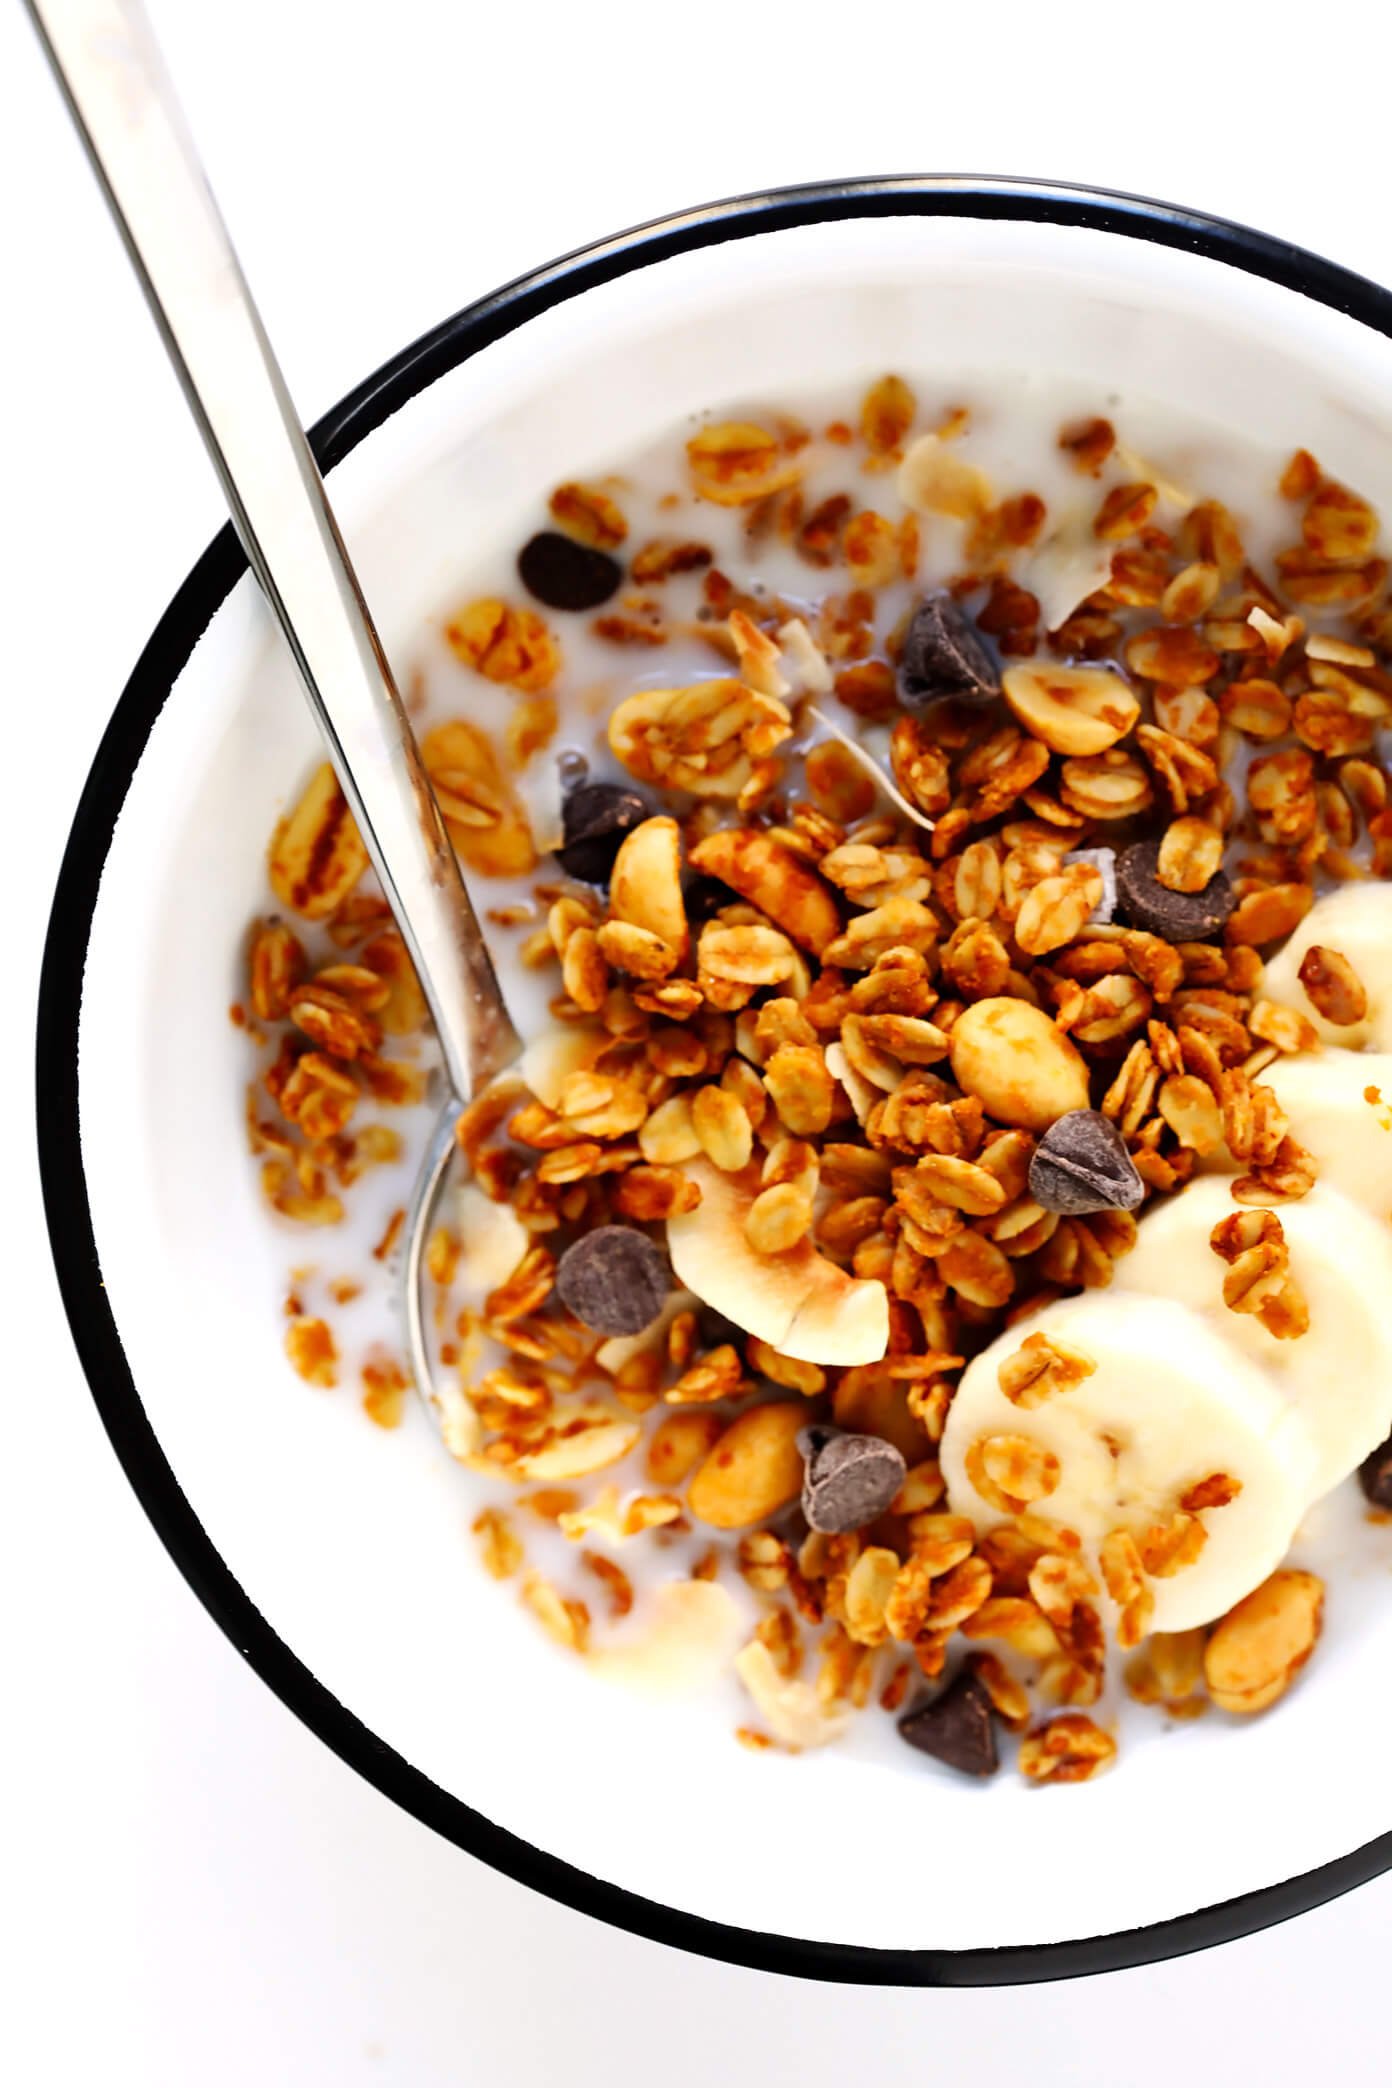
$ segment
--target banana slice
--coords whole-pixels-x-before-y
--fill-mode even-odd
[[[1112,1291],[1053,1304],[1000,1337],[971,1362],[950,1407],[940,1453],[949,1507],[984,1530],[1010,1518],[973,1483],[984,1438],[1011,1436],[1057,1460],[1057,1483],[1028,1503],[1033,1515],[1076,1532],[1094,1561],[1104,1539],[1118,1528],[1138,1533],[1170,1522],[1187,1490],[1222,1473],[1241,1487],[1225,1506],[1195,1510],[1207,1536],[1192,1562],[1152,1582],[1154,1631],[1184,1631],[1222,1614],[1273,1571],[1285,1554],[1309,1496],[1314,1456],[1302,1423],[1263,1372],[1182,1303]],[[1092,1373],[1032,1407],[1012,1402],[1000,1386],[998,1371],[1034,1333],[1058,1338],[1096,1365]]]
[[[1278,1059],[1259,1076],[1272,1089],[1289,1119],[1292,1135],[1316,1157],[1320,1183],[1344,1193],[1373,1218],[1392,1222],[1392,1052],[1353,1052],[1331,1046],[1318,1053]]]
[[[667,1244],[677,1280],[717,1311],[788,1358],[827,1365],[860,1365],[882,1360],[889,1341],[888,1293],[879,1281],[854,1279],[818,1252],[808,1237],[776,1256],[757,1253],[745,1237],[744,1220],[760,1186],[758,1167],[733,1176],[702,1160],[685,1162],[683,1172],[702,1189],[698,1208],[667,1220]]]
[[[1235,1211],[1227,1178],[1206,1175],[1145,1215],[1135,1249],[1117,1266],[1119,1293],[1146,1293],[1171,1299],[1201,1315],[1211,1330],[1257,1365],[1312,1442],[1315,1458],[1309,1500],[1316,1499],[1349,1474],[1392,1430],[1392,1333],[1386,1324],[1387,1301],[1392,1295],[1392,1229],[1371,1217],[1340,1191],[1321,1181],[1305,1198],[1277,1208],[1290,1256],[1290,1275],[1309,1305],[1309,1328],[1295,1338],[1277,1339],[1254,1314],[1235,1312],[1223,1303],[1224,1262],[1208,1245],[1212,1228]]]
[[[1368,1046],[1378,1050],[1392,1050],[1392,891],[1382,879],[1346,885],[1318,901],[1296,928],[1285,945],[1266,965],[1261,991],[1264,997],[1295,1009],[1312,1021],[1323,1041],[1352,1048]],[[1359,1021],[1339,1026],[1322,1016],[1306,994],[1297,974],[1305,954],[1314,944],[1343,954],[1358,975],[1367,996],[1367,1014]]]

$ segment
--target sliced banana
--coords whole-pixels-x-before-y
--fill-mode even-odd
[[[829,1365],[855,1366],[882,1360],[889,1342],[888,1294],[880,1281],[854,1279],[817,1251],[809,1237],[777,1256],[760,1254],[746,1241],[745,1218],[760,1186],[757,1166],[740,1175],[727,1174],[705,1161],[689,1161],[682,1171],[702,1189],[698,1208],[667,1220],[668,1249],[676,1278],[712,1308],[789,1359]]]
[[[1259,1076],[1271,1088],[1289,1119],[1292,1135],[1316,1157],[1320,1183],[1344,1193],[1373,1218],[1392,1223],[1392,1052],[1350,1051],[1331,1046],[1319,1052],[1278,1059]]]
[[[1286,944],[1266,965],[1261,991],[1264,997],[1297,1010],[1310,1020],[1324,1041],[1352,1048],[1368,1047],[1392,1051],[1392,888],[1381,879],[1345,885],[1317,902],[1293,932]],[[1340,1026],[1327,1020],[1312,1003],[1298,979],[1300,963],[1313,944],[1342,953],[1358,975],[1367,995],[1367,1013],[1361,1021]]]
[[[1054,1303],[1000,1337],[969,1364],[949,1410],[940,1456],[950,1509],[985,1530],[1008,1518],[980,1492],[967,1471],[974,1447],[992,1436],[1017,1437],[1058,1459],[1057,1483],[1029,1506],[1041,1520],[1076,1531],[1094,1562],[1103,1540],[1116,1529],[1140,1532],[1170,1520],[1188,1489],[1220,1472],[1241,1485],[1234,1499],[1198,1514],[1207,1534],[1197,1558],[1173,1574],[1152,1580],[1154,1631],[1184,1631],[1222,1614],[1268,1575],[1283,1559],[1310,1494],[1314,1457],[1304,1426],[1263,1372],[1209,1326],[1202,1315],[1168,1299],[1110,1293]],[[1001,1389],[997,1371],[1033,1333],[1057,1336],[1096,1364],[1092,1374],[1034,1407],[1018,1406]]]
[[[1130,1308],[1139,1292],[1166,1297],[1201,1314],[1210,1329],[1261,1368],[1275,1392],[1310,1437],[1315,1459],[1308,1499],[1316,1499],[1349,1474],[1392,1430],[1392,1332],[1387,1321],[1387,1301],[1392,1295],[1392,1228],[1372,1218],[1338,1190],[1321,1181],[1305,1198],[1277,1208],[1290,1256],[1290,1275],[1309,1305],[1309,1328],[1295,1338],[1277,1339],[1254,1314],[1233,1311],[1222,1301],[1226,1264],[1208,1245],[1214,1225],[1236,1212],[1227,1178],[1206,1175],[1145,1214],[1136,1247],[1117,1268],[1118,1302]]]

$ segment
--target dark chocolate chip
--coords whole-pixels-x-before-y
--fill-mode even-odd
[[[1145,1186],[1116,1126],[1098,1111],[1080,1108],[1057,1118],[1040,1139],[1030,1163],[1028,1182],[1030,1196],[1047,1210],[1074,1217],[1109,1209],[1132,1210],[1144,1200]]]
[[[1358,1469],[1359,1483],[1367,1499],[1376,1507],[1392,1510],[1392,1436],[1372,1453]]]
[[[1198,893],[1173,892],[1159,883],[1156,873],[1161,843],[1156,840],[1135,843],[1118,856],[1116,874],[1119,909],[1132,927],[1157,935],[1172,943],[1207,940],[1223,927],[1234,907],[1235,898],[1229,878],[1221,868]]]
[[[701,1347],[707,1350],[724,1346],[734,1346],[742,1356],[746,1336],[744,1330],[727,1317],[703,1302],[697,1310],[697,1333]]]
[[[645,1234],[624,1225],[606,1225],[584,1235],[565,1250],[556,1269],[555,1288],[566,1308],[588,1328],[607,1337],[630,1335],[643,1331],[657,1316],[670,1291],[669,1270],[663,1254]]]
[[[806,1463],[811,1464],[829,1443],[839,1438],[844,1432],[830,1424],[809,1424],[799,1431],[795,1439],[796,1447]]]
[[[952,698],[971,704],[988,703],[1001,695],[1000,675],[994,656],[967,613],[950,593],[942,589],[925,595],[916,607],[906,633],[897,674],[898,697],[905,708],[915,712],[942,698]]]
[[[602,885],[608,882],[619,847],[628,832],[650,817],[650,807],[640,795],[624,786],[607,782],[583,782],[563,800],[564,841],[555,852],[558,861],[567,873],[585,882]]]
[[[899,1734],[912,1745],[963,1774],[985,1777],[995,1773],[999,1765],[990,1697],[978,1679],[970,1673],[963,1673],[934,1699],[911,1710],[898,1723]]]
[[[580,543],[556,531],[545,530],[532,537],[519,553],[517,563],[520,576],[529,593],[548,607],[572,612],[594,608],[611,598],[623,580],[623,568],[605,552]]]
[[[688,923],[701,926],[727,907],[738,902],[738,894],[716,877],[698,873],[684,886],[683,897]]]
[[[906,1463],[898,1449],[878,1436],[845,1433],[814,1427],[802,1431],[798,1443],[807,1459],[802,1492],[802,1510],[811,1529],[830,1534],[862,1529],[888,1510],[905,1479]]]

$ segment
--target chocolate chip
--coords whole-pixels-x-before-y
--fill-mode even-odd
[[[995,1773],[999,1765],[990,1698],[981,1683],[971,1673],[963,1673],[934,1699],[908,1712],[897,1724],[900,1735],[913,1746],[965,1774],[984,1777]]]
[[[905,1459],[893,1445],[876,1436],[846,1433],[815,1425],[801,1431],[797,1443],[806,1460],[802,1497],[802,1510],[811,1529],[830,1534],[862,1529],[888,1510],[903,1483],[906,1470]]]
[[[925,595],[916,607],[905,635],[897,676],[899,700],[910,711],[922,710],[938,699],[950,697],[972,704],[988,703],[1001,695],[1000,676],[994,657],[969,616],[950,593],[942,589]]]
[[[702,1302],[697,1308],[697,1334],[701,1347],[707,1350],[723,1346],[733,1346],[742,1354],[746,1336],[744,1330],[726,1316]]]
[[[683,897],[688,922],[694,925],[701,925],[710,920],[727,906],[737,903],[738,896],[732,888],[713,876],[698,873],[684,886]]]
[[[1369,1502],[1379,1508],[1392,1509],[1392,1436],[1380,1446],[1359,1467],[1358,1475],[1360,1485]]]
[[[1230,880],[1221,868],[1198,893],[1173,892],[1158,882],[1156,874],[1161,843],[1156,840],[1135,843],[1119,856],[1116,868],[1119,907],[1132,927],[1157,935],[1172,943],[1209,939],[1224,926],[1236,902]]]
[[[664,1257],[647,1235],[624,1225],[606,1225],[582,1236],[563,1252],[557,1267],[554,1287],[567,1309],[588,1328],[607,1337],[640,1333],[656,1318],[670,1290],[669,1271]]]
[[[519,574],[528,591],[543,604],[559,610],[582,611],[601,605],[615,593],[623,578],[623,569],[608,553],[582,544],[555,531],[545,530],[532,537],[519,553],[517,562]]]
[[[639,794],[623,786],[606,782],[583,782],[563,800],[564,841],[555,852],[557,860],[569,874],[585,882],[602,885],[608,882],[619,847],[627,833],[650,817],[650,807]]]
[[[1028,1182],[1030,1196],[1045,1209],[1072,1217],[1109,1209],[1132,1210],[1144,1199],[1145,1186],[1116,1126],[1099,1112],[1087,1108],[1066,1112],[1051,1125],[1038,1143],[1030,1164]]]

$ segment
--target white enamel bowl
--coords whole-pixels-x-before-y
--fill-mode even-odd
[[[41,1012],[41,1139],[55,1254],[93,1394],[135,1486],[180,1568],[270,1686],[381,1789],[472,1852],[581,1909],[709,1954],[818,1976],[889,1982],[1025,1980],[1125,1964],[1221,1940],[1316,1903],[1392,1862],[1384,1736],[1392,1724],[1392,1573],[1358,1572],[1331,1590],[1329,1629],[1314,1669],[1274,1716],[1137,1732],[1115,1773],[1078,1789],[1038,1792],[1011,1774],[974,1788],[891,1742],[784,1759],[733,1745],[727,1703],[645,1700],[616,1690],[558,1654],[477,1565],[466,1527],[476,1496],[417,1414],[391,1439],[365,1426],[352,1396],[307,1396],[280,1348],[285,1242],[266,1228],[240,1118],[245,1049],[226,1019],[271,823],[314,752],[312,728],[254,589],[225,535],[190,574],[125,691],[82,802],[54,913]],[[539,491],[624,454],[708,404],[862,381],[886,369],[1028,367],[1107,392],[1120,383],[1215,418],[1281,452],[1298,439],[1392,514],[1392,297],[1324,263],[1243,230],[1124,199],[1003,183],[922,180],[795,192],[699,212],[575,256],[457,317],[377,376],[317,432],[336,503],[390,649],[401,650],[480,550],[513,541]]]

